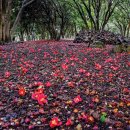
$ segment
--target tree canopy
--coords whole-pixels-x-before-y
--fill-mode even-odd
[[[0,3],[0,41],[9,41],[14,37],[19,37],[20,40],[24,40],[26,38],[28,40],[35,38],[40,39],[54,39],[58,40],[61,38],[74,36],[78,31],[84,28],[85,29],[102,30],[106,30],[117,31],[114,33],[119,33],[123,35],[124,36],[129,37],[130,25],[130,16],[129,11],[130,13],[129,5],[130,1],[128,0],[1,0]],[[35,37],[32,36],[35,34]]]

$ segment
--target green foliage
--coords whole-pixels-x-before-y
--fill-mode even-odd
[[[128,45],[127,50],[128,53],[130,53],[130,45]]]
[[[119,31],[117,32],[124,36],[129,37],[130,35],[130,30],[129,26],[130,18],[130,10],[129,5],[130,7],[129,3],[130,1],[128,0],[122,0],[120,4],[116,7],[112,16],[110,20],[109,25],[113,25],[114,26],[110,29],[112,30],[112,28],[116,28],[113,30]]]
[[[129,0],[113,0],[113,2],[106,0],[98,0],[100,1],[92,0],[41,0],[35,0],[35,2],[34,2],[25,8],[22,14],[22,16],[20,20],[20,24],[17,28],[16,31],[16,35],[21,34],[27,35],[31,34],[34,30],[36,35],[41,37],[42,38],[47,38],[51,35],[55,33],[56,36],[60,34],[66,36],[70,37],[73,36],[83,28],[99,30],[100,29],[109,29],[114,32],[116,31],[125,36],[129,36],[130,34],[128,24],[130,20],[129,12],[130,12],[129,4]],[[20,9],[22,4],[23,0],[13,0],[12,14],[11,18],[12,24],[11,22],[12,26]],[[100,47],[103,45],[98,45],[96,46]],[[105,16],[111,16],[109,17],[104,18],[106,17]],[[89,10],[86,9],[88,8]],[[108,13],[111,12],[110,14]]]
[[[122,45],[116,45],[114,48],[114,52],[117,53],[127,52],[130,53],[130,45],[126,46],[125,44],[120,44]]]
[[[105,46],[105,44],[103,42],[99,41],[95,41],[94,43],[96,48],[104,48]]]

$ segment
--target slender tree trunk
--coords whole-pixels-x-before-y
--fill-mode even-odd
[[[89,28],[85,15],[85,14],[83,10],[81,5],[79,4],[74,0],[73,0],[77,8],[79,14],[85,25],[86,29],[90,29]]]
[[[52,40],[56,40],[57,38],[57,33],[55,29],[55,27],[56,26],[52,25],[48,28],[48,30],[50,34],[50,39]]]
[[[24,41],[24,31],[21,30],[20,33],[20,41]]]
[[[29,29],[26,29],[27,40],[31,40]]]
[[[10,23],[11,25],[10,16],[11,14],[10,13],[11,9],[10,11],[10,7],[8,7],[9,11],[8,13],[3,16],[3,20],[4,18],[3,23],[4,21],[3,26],[3,41],[6,41],[7,42],[11,40],[10,29]],[[10,5],[9,4],[9,6],[10,6]]]
[[[36,0],[31,0],[27,2],[27,0],[24,0],[22,6],[19,11],[14,23],[11,29],[11,33],[13,34],[15,30],[21,19],[21,18],[23,11],[25,8],[26,7],[31,4],[31,3],[35,1]]]
[[[127,37],[129,37],[130,27],[130,20],[128,25],[127,32]]]
[[[77,27],[75,23],[74,26],[75,36],[77,33]]]
[[[5,1],[1,0],[0,1],[0,41],[4,41],[7,42],[11,40],[10,29],[11,21],[10,20],[11,14],[12,4],[12,0]]]
[[[41,38],[44,39],[45,39],[45,32],[43,30],[41,33]]]

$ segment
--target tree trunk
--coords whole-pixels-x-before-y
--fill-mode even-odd
[[[56,40],[57,38],[56,33],[52,31],[50,31],[50,39],[52,40]]]
[[[18,25],[22,15],[23,11],[25,8],[26,7],[35,1],[36,0],[31,0],[27,2],[27,0],[24,0],[22,6],[19,11],[14,23],[11,29],[11,31],[12,35],[15,30],[17,26]]]
[[[39,26],[39,29],[41,36],[40,35],[41,39],[45,39],[46,37],[46,32],[45,34],[46,30],[44,26]]]
[[[0,3],[0,41],[9,42],[11,39],[10,30],[11,20],[10,19],[11,15],[12,1],[12,0],[5,1],[1,0]]]
[[[127,28],[127,37],[129,37],[130,27],[130,20]]]
[[[43,30],[41,33],[41,39],[45,39],[45,32]]]
[[[20,36],[19,34],[20,41],[24,41],[24,31],[20,30]]]
[[[48,30],[50,34],[50,39],[52,40],[56,40],[57,38],[57,33],[55,29],[54,25],[51,25],[48,29]]]
[[[27,40],[29,40],[27,41],[31,40],[31,35],[30,37],[31,33],[30,34],[29,29],[26,29]]]

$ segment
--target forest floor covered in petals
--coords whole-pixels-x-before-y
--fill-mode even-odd
[[[62,41],[58,42],[52,41],[32,41],[23,43],[6,45],[0,46],[0,129],[4,129],[7,130],[11,128],[15,130],[34,129],[48,130],[52,129],[63,130],[109,130],[111,129],[130,130],[130,66],[130,54],[126,53],[114,53],[111,51],[112,47],[108,46],[102,49],[96,48],[89,48],[84,44],[75,44],[71,41]]]

